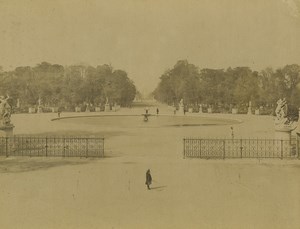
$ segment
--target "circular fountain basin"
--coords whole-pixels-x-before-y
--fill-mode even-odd
[[[146,122],[143,115],[103,115],[101,116],[84,116],[66,117],[59,119],[55,119],[61,122],[68,123],[76,123],[81,124],[99,126],[103,127],[134,128],[144,128],[173,127],[189,127],[206,126],[227,125],[231,125],[236,124],[241,122],[237,120],[214,117],[210,117],[188,116],[179,116],[153,115],[149,116]]]

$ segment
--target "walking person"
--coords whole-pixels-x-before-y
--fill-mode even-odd
[[[234,139],[234,130],[232,126],[231,127],[231,138]]]
[[[159,113],[159,108],[157,108],[156,110],[157,116]]]
[[[148,190],[150,190],[150,186],[152,182],[152,177],[150,171],[150,169],[148,169],[146,173],[146,180],[145,184],[147,185]]]

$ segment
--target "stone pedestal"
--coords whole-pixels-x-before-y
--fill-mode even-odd
[[[238,113],[238,109],[236,108],[232,108],[232,114],[237,114]]]
[[[190,113],[194,112],[193,111],[193,108],[189,108],[188,111]]]
[[[10,126],[4,126],[0,127],[0,137],[12,137],[13,135],[13,130],[14,126],[12,125],[8,125]]]
[[[109,112],[110,110],[110,105],[109,104],[105,104],[105,112]]]
[[[95,112],[100,112],[101,111],[100,107],[95,107]]]
[[[114,104],[113,109],[114,112],[118,111],[120,107],[120,106],[116,104]]]
[[[57,113],[58,111],[58,107],[53,107],[51,108],[52,112],[53,113]]]
[[[255,111],[255,115],[260,115],[260,109],[256,109]]]
[[[38,113],[43,113],[42,107],[38,107],[37,112]]]
[[[248,107],[248,112],[247,113],[248,115],[252,115],[251,107]]]
[[[37,110],[33,107],[30,107],[28,111],[30,113],[35,113],[36,111]]]
[[[184,115],[185,114],[185,110],[183,100],[182,98],[179,103],[179,107],[178,112],[180,115]]]
[[[178,114],[179,113],[180,114],[184,114],[184,106],[179,106]]]
[[[81,107],[75,107],[75,112],[81,112]]]
[[[199,109],[199,113],[203,113],[202,106],[200,105]]]
[[[208,113],[212,113],[212,108],[208,108]]]

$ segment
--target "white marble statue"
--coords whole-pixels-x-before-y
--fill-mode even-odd
[[[183,99],[181,99],[179,103],[179,105],[183,107],[184,106],[183,101]]]
[[[5,96],[0,96],[0,126],[8,126],[10,125],[10,121],[12,109],[11,105],[8,102],[9,96],[3,97]]]
[[[277,106],[275,110],[276,117],[275,120],[275,129],[278,130],[286,131],[290,131],[294,130],[297,126],[297,124],[289,118],[287,114],[288,108],[286,99],[285,98],[283,99],[279,99],[277,102]]]

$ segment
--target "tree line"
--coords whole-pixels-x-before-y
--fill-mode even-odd
[[[43,106],[50,107],[62,107],[71,111],[76,106],[81,106],[87,104],[94,106],[104,105],[107,101],[110,104],[117,104],[123,106],[130,106],[136,95],[136,88],[134,84],[128,77],[126,72],[122,70],[115,70],[109,65],[100,65],[96,67],[82,65],[64,66],[56,64],[51,64],[46,62],[42,62],[34,67],[27,66],[18,67],[11,71],[4,71],[0,69],[0,95],[9,95],[12,101],[13,106],[17,106],[19,102],[21,107],[37,106],[40,102]]]
[[[196,65],[188,63],[188,60],[179,60],[173,68],[168,70],[161,75],[159,84],[153,93],[155,99],[166,104],[177,106],[180,100],[183,99],[185,107],[197,109],[201,103],[205,107],[210,107],[224,112],[229,111],[233,108],[246,111],[251,100],[252,109],[264,107],[265,109],[274,110],[276,103],[279,98],[285,98],[292,107],[300,107],[300,66],[296,64],[288,65],[277,69],[267,68],[261,71],[254,71],[247,67],[241,67],[222,69],[207,69],[209,68],[200,69]]]

